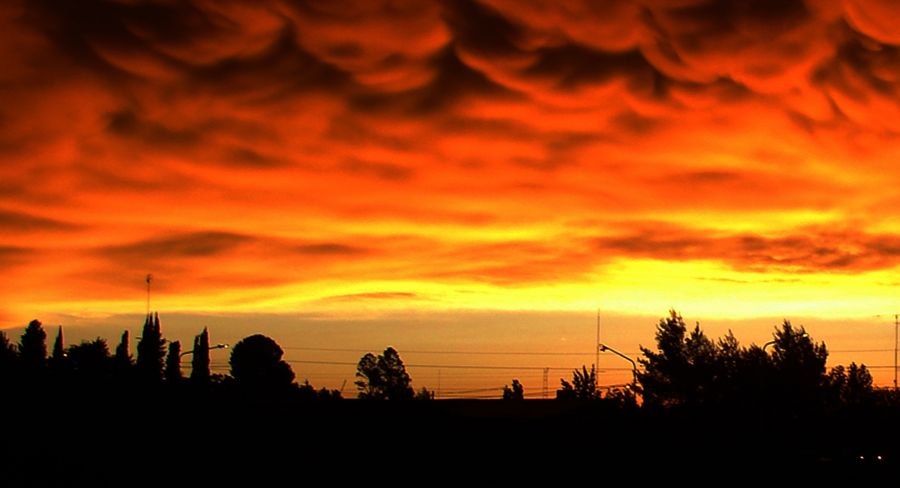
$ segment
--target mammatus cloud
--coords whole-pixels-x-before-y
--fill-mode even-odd
[[[20,301],[122,299],[129,283],[152,271],[172,295],[246,289],[248,303],[267,300],[295,284],[301,301],[345,296],[369,303],[412,285],[451,287],[455,294],[483,286],[498,290],[591,283],[610,273],[612,263],[644,259],[667,263],[714,262],[737,272],[853,275],[896,268],[896,169],[900,41],[894,28],[900,7],[886,0],[732,2],[727,0],[523,2],[500,0],[428,2],[358,1],[109,1],[14,0],[0,5],[0,89],[0,269],[18,279],[1,291]]]

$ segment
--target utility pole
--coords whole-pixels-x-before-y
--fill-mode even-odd
[[[147,274],[146,276],[147,294],[147,315],[151,314],[150,313],[150,291],[152,276],[151,274]]]
[[[596,329],[595,358],[594,368],[595,380],[595,388],[599,390],[600,381],[599,380],[599,359],[601,342],[600,329],[600,309],[597,310]]]
[[[893,314],[894,318],[895,332],[894,355],[894,380],[893,378],[894,390],[897,391],[898,389],[898,346],[900,346],[900,314]],[[879,318],[881,317],[885,317],[886,315],[879,314],[874,316]]]
[[[548,397],[548,380],[549,368],[545,367],[543,370],[543,380],[542,387],[543,385],[542,396],[545,399],[549,398]]]

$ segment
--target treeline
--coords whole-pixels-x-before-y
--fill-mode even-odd
[[[713,340],[707,337],[698,324],[691,330],[677,311],[671,311],[668,317],[661,319],[656,327],[656,349],[641,347],[642,356],[636,359],[634,371],[634,382],[620,387],[598,388],[595,368],[585,366],[572,372],[571,382],[563,378],[555,397],[560,400],[603,400],[627,407],[641,405],[648,408],[689,407],[776,411],[797,414],[848,406],[861,407],[900,403],[896,391],[874,389],[871,373],[864,364],[837,365],[827,371],[826,365],[828,354],[825,344],[813,340],[803,327],[797,328],[786,320],[776,328],[772,340],[762,345],[742,346],[730,331],[725,337]],[[513,400],[524,399],[524,387],[515,379],[502,392],[502,399]]]
[[[826,371],[827,351],[824,343],[816,343],[802,327],[796,329],[788,320],[776,328],[772,340],[763,345],[741,346],[732,333],[713,341],[697,326],[690,330],[679,313],[673,311],[656,325],[655,349],[641,347],[642,356],[635,363],[633,382],[629,384],[601,389],[593,366],[573,370],[571,380],[561,379],[555,398],[565,401],[601,401],[621,408],[656,407],[715,407],[804,413],[831,407],[899,404],[896,392],[875,389],[866,365],[836,366]],[[229,374],[213,374],[210,370],[210,350],[229,347],[223,344],[212,345],[206,327],[194,338],[190,349],[184,350],[178,341],[168,341],[163,337],[158,314],[147,315],[136,349],[136,358],[131,356],[129,331],[124,331],[113,353],[103,338],[65,346],[62,326],[58,330],[50,353],[47,349],[47,335],[40,321],[34,320],[27,327],[16,345],[0,330],[0,380],[6,386],[34,388],[79,388],[140,390],[152,386],[163,386],[176,391],[246,393],[265,396],[310,400],[334,400],[343,398],[341,390],[316,389],[306,381],[297,384],[295,372],[283,358],[283,350],[273,339],[259,334],[246,337],[230,348]],[[398,352],[389,346],[382,354],[366,354],[358,361],[355,384],[358,398],[368,400],[433,400],[434,392],[423,387],[416,392]],[[497,397],[506,400],[524,400],[524,386],[515,378]],[[180,365],[183,357],[190,355],[190,374],[185,376]]]
[[[136,348],[136,357],[131,355],[129,331],[124,331],[112,353],[106,339],[101,338],[65,346],[63,327],[58,327],[51,351],[47,347],[47,333],[39,320],[29,322],[17,345],[13,343],[6,334],[0,331],[0,383],[8,390],[71,390],[114,393],[135,393],[164,389],[171,393],[245,393],[269,398],[324,399],[340,399],[342,394],[338,390],[316,389],[307,381],[298,385],[291,367],[283,358],[283,350],[273,339],[259,334],[244,338],[232,347],[229,362],[230,374],[213,374],[210,369],[210,350],[229,348],[224,344],[210,345],[209,330],[205,328],[194,338],[191,349],[184,350],[179,341],[168,341],[163,337],[158,313],[146,317]],[[190,356],[191,366],[189,376],[183,373],[181,363],[184,356]]]

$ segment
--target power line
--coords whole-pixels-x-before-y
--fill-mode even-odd
[[[583,352],[567,351],[563,352],[549,351],[471,351],[449,350],[408,350],[404,349],[402,354],[431,354],[454,355],[511,355],[534,356],[590,356],[594,354],[593,352]],[[283,347],[284,350],[301,350],[308,351],[365,353],[372,351],[365,349],[338,348],[303,347]],[[627,352],[631,354],[639,354],[632,352]]]
[[[424,364],[408,363],[404,366],[412,368],[435,368],[458,369],[493,370],[521,370],[542,371],[546,369],[556,371],[572,371],[578,369],[577,367],[551,367],[547,368],[540,366],[508,365],[474,365],[444,364]],[[338,361],[302,360],[285,360],[286,362],[294,364],[315,364],[328,365],[351,366],[357,366],[358,362]],[[628,368],[603,368],[607,371],[632,371]]]

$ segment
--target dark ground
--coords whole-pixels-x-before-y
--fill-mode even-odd
[[[3,399],[2,458],[5,474],[0,486],[230,486],[241,480],[252,480],[247,486],[269,486],[287,480],[292,487],[307,484],[392,483],[433,485],[492,482],[504,485],[544,480],[555,486],[568,482],[628,480],[641,485],[656,481],[696,481],[702,484],[739,484],[752,479],[825,481],[841,477],[873,479],[896,472],[900,453],[895,445],[900,433],[900,412],[885,409],[850,412],[808,418],[728,412],[622,409],[601,404],[536,400],[516,401],[454,400],[398,403],[349,400],[307,402],[156,395],[130,395],[100,399],[85,394]]]

